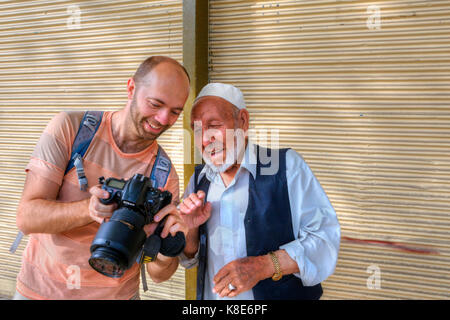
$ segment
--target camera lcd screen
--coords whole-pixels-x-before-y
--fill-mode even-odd
[[[123,189],[123,188],[125,184],[125,182],[118,180],[109,180],[107,185],[114,188],[119,189]]]

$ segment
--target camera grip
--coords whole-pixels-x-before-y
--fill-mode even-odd
[[[186,241],[184,233],[179,231],[179,233],[178,231],[174,237],[170,233],[166,238],[162,238],[160,253],[166,256],[170,257],[174,257],[178,255],[184,250],[186,243]]]
[[[160,253],[166,256],[170,257],[174,257],[180,254],[184,250],[186,243],[184,232],[179,231],[173,236],[169,233],[165,238],[161,238],[161,244]],[[155,230],[154,234],[160,236],[168,216],[164,217]]]

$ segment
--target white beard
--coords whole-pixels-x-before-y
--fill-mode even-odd
[[[227,149],[224,163],[220,165],[215,165],[211,160],[208,154],[203,154],[203,159],[213,172],[218,173],[223,173],[233,166],[235,164],[239,161],[237,160],[240,159],[239,164],[242,160],[242,157],[245,152],[245,143],[242,143],[239,147],[239,151],[237,145],[236,147],[237,142],[235,140],[234,148],[228,149]]]
[[[226,154],[224,163],[220,165],[216,165],[212,163],[210,156],[210,150],[218,149],[219,148],[223,148],[223,145],[220,143],[214,143],[208,146],[204,151],[202,156],[205,162],[210,168],[213,172],[218,173],[223,173],[227,171],[231,167],[238,162],[242,161],[242,157],[245,152],[245,135],[239,135],[235,136],[233,131],[232,138],[233,136],[233,146],[226,146]]]
[[[209,156],[204,156],[203,158],[205,162],[210,168],[213,172],[218,173],[222,173],[226,171],[232,166],[236,163],[237,157],[236,151],[235,153],[234,150],[230,150],[232,151],[227,151],[226,158],[224,163],[218,166],[212,163],[211,158],[210,160]]]

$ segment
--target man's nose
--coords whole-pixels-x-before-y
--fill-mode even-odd
[[[155,116],[155,120],[159,122],[159,124],[163,125],[165,126],[169,124],[170,120],[170,116],[169,111],[164,108],[161,108],[157,113]]]
[[[202,137],[203,137],[203,143],[206,144],[211,143],[209,142],[214,142],[215,139],[213,134],[212,136],[208,131],[209,130],[204,130]]]
[[[203,140],[203,145],[205,146],[211,143],[220,144],[220,143],[224,143],[224,138],[223,133],[221,130],[208,128],[207,130],[204,130],[202,137],[203,137],[202,142]]]

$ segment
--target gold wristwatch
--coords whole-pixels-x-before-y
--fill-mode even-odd
[[[269,252],[269,254],[273,263],[275,268],[275,272],[272,277],[273,282],[274,281],[277,281],[281,279],[282,278],[282,274],[280,265],[278,259],[275,254],[274,252]]]

